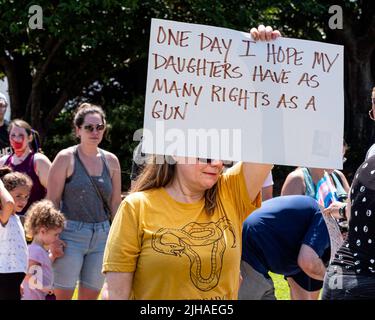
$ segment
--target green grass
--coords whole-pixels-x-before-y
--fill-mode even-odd
[[[270,275],[274,283],[275,289],[275,294],[277,299],[280,300],[290,300],[290,296],[289,287],[286,280],[284,280],[284,276],[271,273],[270,274]]]

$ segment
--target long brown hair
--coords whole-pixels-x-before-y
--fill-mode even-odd
[[[141,173],[138,177],[135,183],[130,192],[137,192],[149,190],[155,188],[160,188],[166,186],[173,181],[176,173],[176,164],[171,163],[174,161],[165,161],[164,163],[160,164],[156,161],[156,157],[154,156],[151,163],[146,164]],[[214,211],[217,205],[217,192],[218,188],[217,183],[214,186],[206,190],[204,195],[205,201],[205,209],[207,213],[211,215]]]

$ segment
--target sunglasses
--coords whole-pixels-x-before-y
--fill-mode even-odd
[[[198,161],[202,163],[209,164],[210,164],[215,161],[217,161],[213,159],[199,158],[198,157]],[[224,167],[228,168],[232,166],[233,166],[233,161],[222,161]]]
[[[83,127],[86,131],[91,132],[93,132],[96,128],[96,131],[103,131],[105,128],[105,124],[96,124],[98,125],[86,124],[88,125],[84,125]]]

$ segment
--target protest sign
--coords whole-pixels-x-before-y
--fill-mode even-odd
[[[266,163],[328,168],[342,168],[342,158],[344,105],[343,96],[343,46],[304,40],[282,38],[268,42],[253,40],[249,33],[209,26],[156,19],[152,19],[150,41],[145,109],[143,152],[149,153]]]

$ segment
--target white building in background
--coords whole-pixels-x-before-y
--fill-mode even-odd
[[[8,85],[7,78],[3,78],[5,79],[0,80],[0,92],[4,94],[7,97],[8,103],[9,104],[5,115],[5,119],[9,120],[10,118],[11,113],[10,106],[10,101],[8,91]]]

